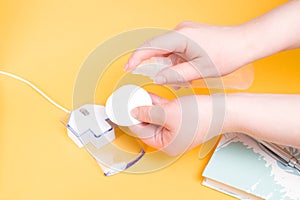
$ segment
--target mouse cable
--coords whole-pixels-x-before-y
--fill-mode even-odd
[[[41,90],[33,84],[25,79],[11,73],[3,71],[0,70],[0,74],[5,75],[20,81],[26,84],[36,91],[37,92],[52,104],[63,111],[67,113],[70,113],[70,111],[57,103],[53,100]]]

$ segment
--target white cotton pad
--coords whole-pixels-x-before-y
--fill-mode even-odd
[[[107,100],[105,108],[106,109],[106,113],[109,119],[116,124],[120,126],[128,126],[135,125],[141,123],[141,122],[132,117],[130,113],[132,109],[141,106],[150,106],[152,105],[152,101],[150,96],[149,93],[142,88],[138,86],[134,85],[124,85],[112,93]]]
[[[138,65],[136,69],[131,72],[134,74],[139,74],[145,76],[147,76],[152,79],[162,70],[170,66],[172,66],[172,61],[170,58],[166,57],[152,57],[152,58],[142,62],[140,65]]]

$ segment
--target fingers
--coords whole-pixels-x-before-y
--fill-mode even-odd
[[[171,59],[171,61],[174,65],[177,64],[185,62],[187,60],[185,60],[180,56],[176,54],[171,54],[167,57],[170,59]]]
[[[152,106],[143,106],[135,108],[131,111],[131,115],[135,118],[142,122],[154,124],[163,126],[165,123],[166,118],[165,115],[166,115],[164,110],[162,106],[160,105],[156,105]]]
[[[167,146],[172,140],[172,134],[170,131],[163,127],[151,124],[147,124],[145,125],[137,125],[129,127],[142,141],[148,145],[157,149],[161,149]]]
[[[150,47],[150,45],[146,44],[137,49],[131,56],[124,68],[124,70],[128,71],[132,71],[133,70],[140,64],[144,61],[156,56],[158,57],[166,55],[170,53],[170,52],[163,50],[155,48]]]
[[[131,115],[135,118],[142,122],[154,124],[159,125],[163,125],[165,124],[166,116],[165,118],[166,114],[163,105],[169,103],[170,101],[161,97],[158,96],[152,93],[149,93],[152,100],[153,106],[143,106],[135,108],[131,111]]]
[[[162,84],[183,85],[189,85],[190,81],[202,78],[209,78],[221,76],[220,72],[217,68],[207,56],[203,56],[195,59],[189,62],[185,62],[179,63],[176,65],[166,68],[162,70],[153,78],[155,83],[158,84]]]
[[[197,69],[191,64],[187,62],[184,62],[171,67],[169,67],[159,72],[154,78],[154,82],[157,84],[173,84],[173,85],[186,83],[192,80],[199,79],[201,76]]]
[[[155,56],[163,56],[167,55],[171,53],[181,53],[185,51],[186,45],[186,38],[182,35],[179,33],[175,31],[170,31],[166,33],[157,37],[151,39],[145,42],[145,44],[138,48],[131,56],[124,68],[127,71],[131,71],[135,69],[141,62]]]

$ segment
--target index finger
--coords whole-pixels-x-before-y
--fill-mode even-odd
[[[136,50],[132,54],[124,68],[127,71],[131,71],[135,69],[143,61],[155,56],[165,56],[171,53],[182,53],[185,51],[186,45],[186,41],[185,36],[184,36],[176,31],[169,31],[169,32],[153,38],[147,41],[141,46]]]

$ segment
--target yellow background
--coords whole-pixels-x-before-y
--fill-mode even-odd
[[[92,50],[100,43],[118,33],[140,27],[152,27],[171,28],[183,20],[187,20],[224,25],[241,23],[265,12],[286,1],[280,0],[267,1],[253,0],[213,0],[157,1],[113,0],[107,1],[87,0],[83,1],[59,0],[0,0],[0,70],[12,72],[28,79],[40,87],[61,104],[71,109],[72,103],[72,95],[75,79],[82,63]],[[14,199],[74,199],[217,199],[232,199],[232,198],[201,185],[201,174],[209,158],[199,161],[198,156],[199,147],[186,154],[171,166],[152,173],[135,175],[123,173],[112,177],[104,177],[96,163],[85,151],[76,147],[66,135],[66,131],[59,121],[65,114],[48,103],[27,86],[7,77],[0,76],[0,199],[10,200]],[[255,80],[248,92],[271,93],[300,93],[300,50],[294,50],[289,52],[281,53],[254,63],[255,69]]]

